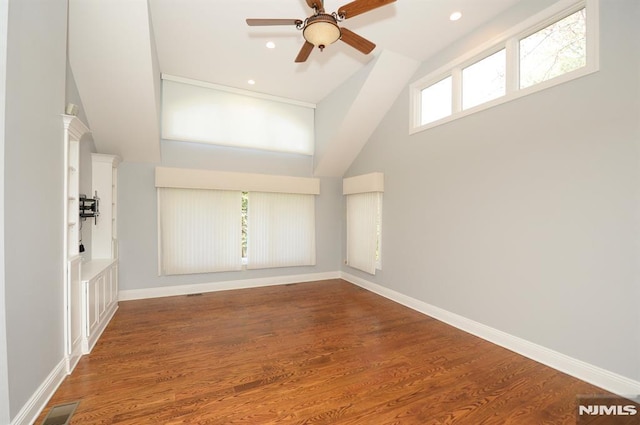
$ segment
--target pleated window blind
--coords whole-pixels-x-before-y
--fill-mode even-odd
[[[164,188],[158,188],[160,239],[160,274],[167,275],[241,270],[241,191],[235,191]]]
[[[250,192],[248,203],[247,256],[247,264],[249,269],[315,265],[315,195],[303,194]]]
[[[314,117],[315,105],[250,92],[162,74],[162,138],[171,140],[202,143],[308,155],[312,155],[314,150]]]

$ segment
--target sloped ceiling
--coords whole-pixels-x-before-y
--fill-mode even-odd
[[[159,103],[160,89],[158,63],[153,57],[156,53],[150,25],[147,1],[143,0],[111,1],[69,0],[69,60],[82,101],[83,106],[98,152],[116,154],[128,161],[147,162],[160,162]]]
[[[69,0],[69,60],[87,118],[98,151],[120,155],[125,161],[160,162],[159,106],[161,73],[318,104],[317,116],[332,114],[322,110],[340,98],[343,115],[332,115],[325,128],[321,118],[316,125],[316,174],[321,175],[342,175],[365,143],[412,74],[415,66],[446,46],[521,0],[402,0],[344,21],[342,25],[376,43],[377,47],[371,55],[364,55],[342,42],[328,46],[323,52],[314,49],[307,63],[295,64],[294,59],[303,42],[301,32],[294,27],[247,27],[245,18],[304,18],[312,12],[302,0]],[[354,75],[358,81],[349,96],[335,95]],[[345,1],[325,0],[325,8],[329,11],[337,10]],[[463,11],[463,18],[455,23],[448,20],[449,14],[456,10]],[[266,41],[273,41],[277,47],[269,50],[265,47]],[[248,79],[256,80],[253,86],[247,84]]]
[[[334,110],[329,99],[319,104],[316,125],[334,131],[324,138],[316,136],[316,144],[324,148],[316,150],[314,173],[319,176],[342,176],[356,157],[419,65],[417,61],[390,51],[383,51],[368,68],[368,72],[364,73],[364,81],[357,85],[358,89],[348,98],[343,97],[341,101],[347,109],[337,116],[330,114],[324,113],[323,108]]]

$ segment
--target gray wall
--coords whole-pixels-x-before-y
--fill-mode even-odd
[[[316,266],[283,268],[175,276],[158,276],[157,219],[156,190],[154,184],[156,164],[123,162],[119,168],[119,189],[118,199],[119,221],[118,227],[119,241],[119,274],[121,290],[145,289],[199,283],[207,283],[280,276],[338,271],[340,267],[341,249],[340,223],[341,215],[341,179],[331,178],[321,178],[321,193],[316,199],[316,245],[317,257]],[[313,158],[306,156],[264,152],[191,143],[162,141],[162,166],[202,169],[311,177]]]
[[[65,0],[10,1],[9,12],[6,87],[6,106],[4,144],[5,284],[9,405],[9,415],[12,419],[63,358],[63,237],[62,233],[63,161],[63,129],[61,117],[65,103],[66,47],[66,26],[67,6]]]
[[[600,72],[539,92],[410,136],[409,132],[409,93],[406,89],[346,174],[350,175],[379,171],[385,172],[383,227],[383,270],[373,277],[343,266],[344,270],[417,299],[630,378],[640,381],[640,334],[638,260],[639,232],[638,150],[640,139],[639,3],[635,0],[602,0],[601,5],[601,41]],[[525,0],[519,6],[423,65],[412,81],[447,63],[481,40],[489,38],[543,5],[536,0]]]
[[[6,323],[5,281],[4,252],[5,252],[4,229],[4,162],[5,128],[6,70],[7,48],[7,38],[8,2],[0,2],[0,424],[8,424],[10,419],[9,412],[9,391]]]

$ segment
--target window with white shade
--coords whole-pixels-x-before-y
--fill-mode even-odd
[[[247,265],[249,269],[298,266],[315,265],[315,195],[280,193],[250,192],[248,196],[247,241]]]
[[[373,274],[382,268],[382,211],[383,189],[383,173],[371,173],[343,179],[343,193],[346,199],[346,242],[347,250],[346,261],[348,266]]]
[[[241,270],[245,264],[250,269],[315,265],[315,195],[319,194],[319,179],[240,173],[219,172],[206,170],[190,170],[156,167],[156,183],[158,195],[159,273],[163,275],[198,273]]]
[[[241,192],[236,191],[168,188],[160,188],[158,192],[159,212],[160,257],[161,275],[167,275],[241,270],[241,221],[240,217],[241,201]]]
[[[347,195],[346,199],[347,203],[347,265],[374,275],[376,269],[381,269],[381,230],[382,194],[378,192],[363,193]]]
[[[162,138],[171,140],[202,143],[309,155],[313,155],[314,143],[314,111],[315,105],[197,81],[163,75],[162,88]]]

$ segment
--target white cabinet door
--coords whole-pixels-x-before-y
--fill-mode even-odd
[[[101,322],[106,312],[106,299],[105,295],[106,291],[106,275],[109,271],[106,271],[101,274],[96,283],[98,292],[98,298],[97,302],[98,308],[98,317]]]
[[[83,293],[83,299],[82,322],[83,320],[82,350],[83,354],[88,354],[96,343],[98,339],[105,329],[118,308],[117,299],[117,262],[109,260],[97,260],[99,261],[85,263],[83,267],[84,276],[82,281]]]
[[[106,270],[105,271],[105,290],[104,294],[105,302],[105,310],[109,310],[110,305],[111,307],[112,300],[111,295],[112,297],[112,288],[111,290],[112,282],[112,267],[111,267]]]
[[[99,289],[99,285],[96,284],[97,280],[93,280],[88,282],[88,292],[87,296],[88,314],[88,329],[87,335],[89,336],[93,335],[99,323],[99,312],[98,307]]]
[[[67,279],[67,298],[66,302],[67,314],[67,326],[66,333],[68,362],[67,366],[69,374],[72,371],[82,354],[82,296],[81,273],[81,257],[77,256],[68,262]]]

